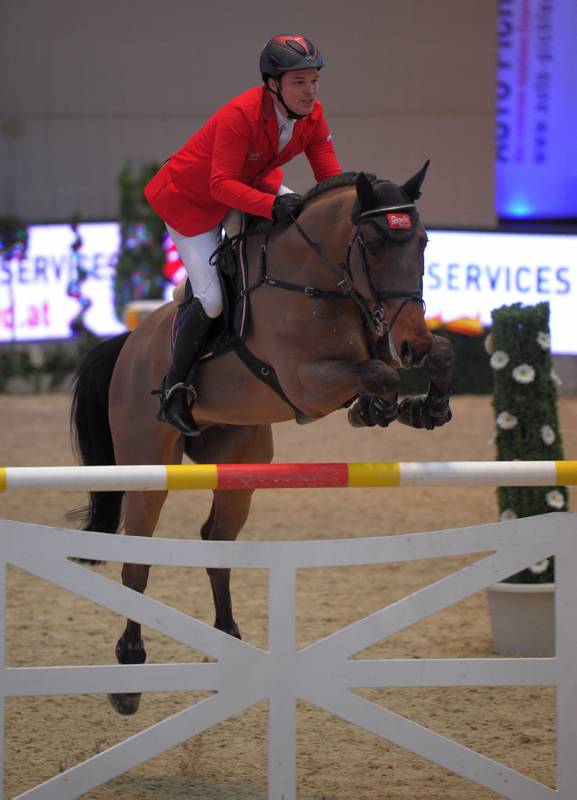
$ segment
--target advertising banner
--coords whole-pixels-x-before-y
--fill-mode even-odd
[[[491,325],[491,311],[501,306],[519,302],[527,306],[546,301],[550,304],[550,319],[552,351],[557,354],[577,354],[577,337],[574,324],[577,308],[577,235],[514,234],[485,232],[428,230],[429,243],[425,253],[426,263],[424,293],[427,306],[427,318],[436,318],[444,322],[465,317],[477,318],[485,325]]]
[[[496,137],[496,214],[502,218],[577,218],[577,0],[498,0],[498,11]]]
[[[123,331],[124,327],[113,315],[112,281],[119,244],[119,227],[117,223],[78,224],[77,234],[70,225],[35,225],[28,228],[28,244],[26,257],[3,260],[0,264],[0,342],[63,339],[71,336],[76,321],[80,319],[86,327],[98,336],[108,336]],[[72,246],[79,236],[83,245],[76,252]]]

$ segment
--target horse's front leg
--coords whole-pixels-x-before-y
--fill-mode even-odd
[[[126,497],[125,522],[125,531],[127,535],[152,536],[158,520],[162,506],[167,496],[167,492],[127,492]],[[140,623],[128,619],[123,633],[117,643],[115,651],[117,661],[121,664],[143,664],[146,658]],[[146,589],[150,567],[146,565],[125,563],[122,569],[122,584],[142,594]],[[123,715],[132,715],[139,709],[141,693],[117,693],[109,695],[109,701],[116,711]]]
[[[388,424],[396,418],[398,408],[397,397],[400,379],[397,371],[378,359],[372,359],[360,362],[329,360],[302,364],[297,371],[301,385],[304,389],[304,397],[309,407],[314,409],[313,413],[319,415],[318,408],[322,409],[321,414],[325,414],[357,395],[361,397],[349,411],[349,423],[356,427]]]
[[[432,347],[425,361],[425,368],[429,376],[430,381],[427,394],[403,399],[399,405],[397,420],[403,424],[418,428],[424,428],[430,430],[443,425],[451,420],[452,414],[449,402],[450,398],[455,361],[453,348],[449,340],[444,337],[434,335]]]

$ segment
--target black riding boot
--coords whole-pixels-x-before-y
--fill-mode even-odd
[[[155,391],[160,403],[160,410],[156,418],[167,423],[186,436],[199,436],[200,432],[193,418],[191,411],[196,399],[196,391],[191,383],[194,372],[201,355],[202,348],[213,320],[207,316],[199,300],[194,298],[186,310],[178,331],[173,353],[171,366],[163,380],[160,389]],[[188,402],[188,391],[192,396],[192,402]]]

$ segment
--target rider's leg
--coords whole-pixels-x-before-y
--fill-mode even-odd
[[[196,436],[200,433],[191,413],[196,394],[191,382],[212,322],[222,312],[222,299],[220,285],[216,268],[208,262],[218,243],[217,238],[220,232],[220,225],[198,236],[188,237],[182,235],[167,225],[167,229],[186,268],[194,296],[183,318],[177,334],[171,365],[163,381],[160,392],[161,407],[158,418],[168,423],[187,436]],[[188,392],[193,396],[189,404]]]

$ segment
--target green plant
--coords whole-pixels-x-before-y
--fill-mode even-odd
[[[126,164],[118,178],[119,200],[119,219],[121,238],[119,254],[115,272],[114,287],[115,312],[121,322],[125,306],[133,300],[150,299],[161,299],[164,295],[166,282],[162,272],[165,261],[164,242],[166,233],[164,224],[146,202],[143,192],[145,186],[158,169],[159,164],[150,164],[142,168],[138,174],[133,174],[130,164]]]
[[[492,312],[493,322],[492,333],[487,347],[494,376],[493,406],[496,420],[497,460],[563,460],[563,450],[557,410],[557,391],[550,352],[549,311],[548,302],[532,306],[512,305],[499,308]],[[498,487],[497,492],[499,512],[502,520],[531,516],[567,508],[568,498],[566,487],[552,486],[548,487]],[[506,581],[517,583],[540,583],[553,582],[555,561],[551,558],[509,577]]]

